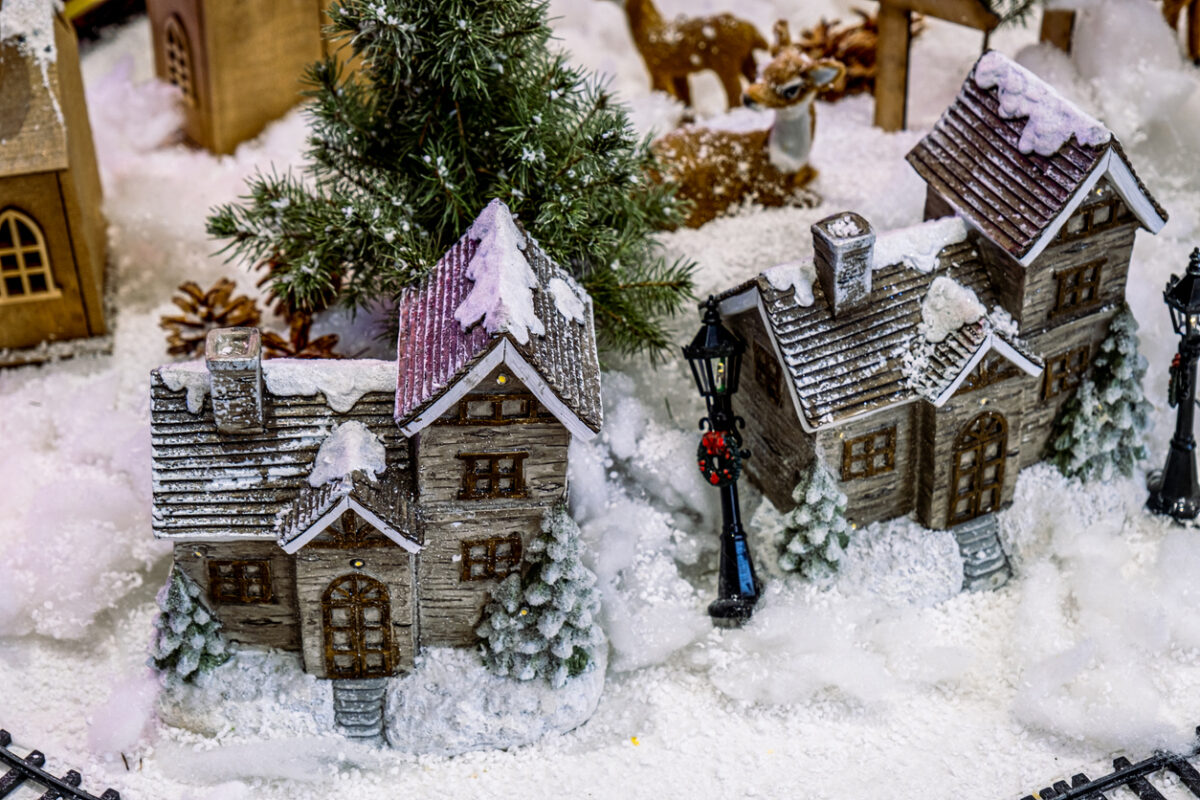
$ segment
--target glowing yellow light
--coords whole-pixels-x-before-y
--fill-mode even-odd
[[[504,373],[497,376],[497,384],[505,384],[507,381],[507,377]]]
[[[351,563],[354,568],[360,568],[364,566],[365,562],[358,559],[354,559]]]
[[[639,746],[640,745],[640,741],[638,737],[633,735],[630,739],[631,743],[635,746]]]
[[[522,608],[519,615],[524,616],[528,614],[528,609],[523,608],[523,610]]]

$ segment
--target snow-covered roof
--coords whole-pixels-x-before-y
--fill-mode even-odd
[[[60,4],[54,0],[4,0],[0,5],[0,177],[67,169],[70,165],[66,127],[65,102],[82,103],[83,97],[67,100],[61,97],[59,69],[78,70],[78,60],[71,40],[71,58],[60,58],[55,36],[73,37],[68,24],[56,11]],[[77,77],[67,85],[79,85]]]
[[[353,511],[386,537],[409,552],[419,552],[421,547],[414,533],[411,475],[408,470],[391,466],[380,481],[366,471],[358,471],[312,488],[306,488],[277,513],[273,530],[279,544],[286,553],[294,554],[326,530],[348,510]]]
[[[22,50],[42,64],[54,63],[57,57],[57,52],[54,29],[54,17],[61,4],[53,0],[5,0],[0,5],[0,42],[18,42]]]
[[[954,103],[945,111],[931,132],[906,156],[916,171],[965,221],[1025,266],[1032,264],[1100,180],[1106,178],[1140,222],[1153,233],[1164,225],[1167,215],[1141,183],[1115,137],[1104,126],[1069,102],[1042,80],[994,50],[983,55],[963,84]]]
[[[918,395],[938,407],[943,406],[970,377],[989,355],[994,353],[1002,357],[1011,365],[1011,369],[1033,376],[1042,374],[1043,361],[1030,351],[1018,340],[987,316],[983,316],[974,321],[963,325],[936,342],[918,338],[905,354],[903,370],[910,385]]]
[[[567,273],[550,260],[534,239],[518,225],[504,202],[493,200],[464,236],[444,255],[421,286],[404,292],[400,302],[395,418],[404,433],[410,437],[431,423],[501,364],[506,365],[548,411],[575,435],[588,440],[598,433],[601,421],[600,375],[591,300]]]

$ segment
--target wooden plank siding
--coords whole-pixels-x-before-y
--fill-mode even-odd
[[[841,489],[847,496],[847,519],[861,528],[871,522],[908,514],[913,510],[914,427],[918,404],[911,403],[893,407],[834,428],[823,429],[816,434],[817,451],[821,453],[826,465],[839,481]],[[890,428],[894,429],[894,459],[892,469],[870,476],[843,480],[844,442],[866,435],[883,431]]]

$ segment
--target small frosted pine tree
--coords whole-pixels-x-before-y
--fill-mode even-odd
[[[1092,362],[1090,374],[1082,381],[1073,397],[1063,405],[1048,443],[1047,456],[1066,477],[1107,481],[1118,474],[1130,476],[1137,462],[1147,457],[1142,435],[1149,425],[1149,404],[1143,395],[1142,382],[1148,364],[1138,351],[1136,320],[1126,306],[1116,315]]]
[[[845,516],[847,497],[839,489],[833,475],[819,459],[793,490],[792,497],[798,506],[784,516],[784,547],[779,559],[780,568],[788,572],[797,572],[812,580],[826,579],[836,572],[845,549],[848,545],[850,527]]]
[[[160,612],[154,622],[155,630],[147,664],[162,676],[168,685],[194,683],[199,676],[212,670],[229,660],[231,654],[220,632],[221,624],[214,616],[203,599],[200,587],[175,566],[167,583],[158,591],[157,600]]]
[[[484,660],[494,673],[525,681],[543,676],[555,688],[561,688],[567,680],[594,668],[596,651],[605,639],[596,618],[600,607],[595,575],[583,565],[580,556],[579,528],[568,513],[565,504],[560,503],[546,512],[542,525],[542,532],[530,541],[526,550],[528,566],[524,574],[511,573],[496,587],[477,633],[483,638]]]

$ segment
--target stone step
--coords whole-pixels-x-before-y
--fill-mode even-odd
[[[342,733],[349,738],[362,739],[377,739],[383,736],[383,721],[387,679],[383,678],[349,680],[338,679],[333,682],[333,693],[335,720]]]
[[[994,589],[1004,585],[1012,574],[1010,565],[999,538],[997,520],[994,514],[988,514],[952,528],[962,556],[964,577],[963,588],[969,591],[976,591]]]
[[[348,700],[335,698],[334,706],[336,711],[340,713],[358,713],[367,712],[380,709],[382,705],[381,698],[377,698],[365,700]]]

